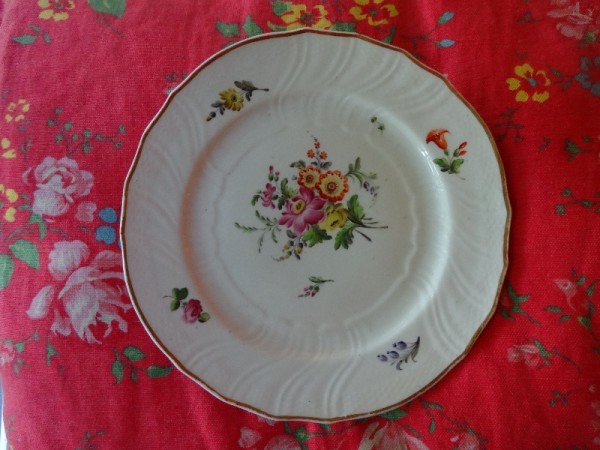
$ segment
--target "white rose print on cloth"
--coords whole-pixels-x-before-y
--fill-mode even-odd
[[[68,337],[73,330],[79,338],[90,343],[100,343],[95,328],[102,328],[101,324],[106,325],[102,338],[108,337],[112,331],[114,321],[122,332],[127,332],[128,324],[120,314],[130,309],[131,305],[125,301],[126,294],[121,267],[121,258],[119,253],[111,251],[102,251],[90,260],[90,250],[83,241],[57,241],[49,255],[48,269],[55,282],[42,288],[32,301],[27,313],[31,319],[43,319],[53,308],[54,320],[51,331]]]
[[[25,183],[36,187],[33,197],[32,211],[50,220],[62,216],[67,212],[77,199],[87,196],[90,192],[94,182],[94,177],[90,172],[80,169],[77,162],[67,157],[62,158],[58,160],[48,156],[36,167],[27,169],[23,174],[22,178]]]

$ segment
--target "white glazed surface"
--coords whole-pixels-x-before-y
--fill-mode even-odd
[[[465,355],[493,311],[505,268],[509,213],[502,171],[495,146],[480,118],[442,78],[399,51],[352,35],[301,31],[248,41],[222,52],[195,71],[172,96],[145,133],[126,185],[121,229],[128,286],[136,309],[153,339],[181,370],[221,399],[266,416],[331,421],[364,416],[391,409],[426,389]],[[351,247],[334,250],[332,240],[306,249],[300,257],[279,261],[286,234],[275,244],[268,233],[258,253],[257,234],[242,232],[234,223],[260,227],[250,200],[264,186],[269,165],[291,180],[296,170],[289,164],[305,157],[316,136],[335,168],[344,170],[360,156],[365,171],[377,173],[378,196],[374,199],[354,180],[349,180],[350,191],[358,194],[368,216],[387,228],[367,229],[370,241],[356,234]],[[237,80],[248,80],[268,91],[256,91],[240,111],[227,111],[206,122],[212,103]],[[451,152],[466,140],[469,147],[459,174],[443,173],[434,162],[443,152],[425,138],[432,129],[449,129],[446,137]],[[185,324],[181,312],[168,309],[171,289],[185,287],[211,316],[205,323]],[[419,349],[400,365],[378,360],[400,340]],[[314,297],[298,297],[312,275],[330,279]]]

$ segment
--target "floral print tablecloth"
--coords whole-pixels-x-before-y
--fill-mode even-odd
[[[0,370],[5,399],[4,422],[9,449],[115,449],[192,448],[215,449],[585,449],[600,448],[600,16],[600,4],[593,0],[510,0],[503,2],[372,0],[163,2],[114,0],[5,0],[0,3]],[[200,62],[217,51],[246,37],[303,27],[356,32],[403,48],[446,76],[481,114],[497,143],[505,168],[513,214],[508,272],[494,316],[466,359],[430,390],[408,404],[375,418],[332,424],[269,421],[221,402],[177,371],[151,341],[134,312],[124,284],[118,231],[123,183],[143,131],[168,95]]]

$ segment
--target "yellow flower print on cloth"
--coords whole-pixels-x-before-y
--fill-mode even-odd
[[[323,5],[316,5],[309,11],[306,5],[302,4],[289,6],[289,11],[281,16],[281,20],[286,24],[286,30],[292,30],[304,27],[309,27],[321,29],[329,29],[332,25],[331,21],[327,19],[328,12]]]
[[[349,13],[357,20],[367,20],[368,24],[372,26],[376,26],[388,24],[390,19],[399,15],[396,6],[393,4],[382,4],[384,0],[355,0],[356,6],[350,7]]]
[[[17,193],[14,189],[7,188],[2,184],[0,184],[0,208],[4,209],[2,215],[2,219],[7,222],[14,222],[17,209],[12,205],[17,201],[19,197]],[[8,204],[5,210],[4,208]]]
[[[38,0],[37,4],[42,10],[38,17],[45,20],[53,19],[55,21],[60,21],[65,20],[69,18],[68,10],[71,10],[75,8],[74,0]]]
[[[19,99],[15,102],[11,102],[7,105],[5,113],[4,118],[7,123],[16,122],[22,122],[25,118],[25,114],[30,110],[30,104],[24,99]]]
[[[12,159],[16,158],[16,152],[14,148],[13,148],[9,139],[5,137],[0,140],[0,156],[5,159]]]
[[[518,77],[511,77],[506,79],[509,91],[516,91],[515,100],[518,102],[525,102],[531,99],[536,102],[541,103],[545,102],[550,96],[549,91],[545,88],[551,84],[550,80],[547,76],[545,71],[541,70],[535,70],[530,64],[516,65],[514,72]]]

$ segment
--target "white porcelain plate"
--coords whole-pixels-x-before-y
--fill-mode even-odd
[[[271,418],[335,421],[381,413],[415,397],[436,382],[466,354],[494,310],[506,265],[509,210],[503,174],[497,150],[482,120],[444,78],[400,50],[357,35],[303,30],[292,33],[264,35],[225,49],[204,63],[174,92],[145,132],[125,187],[121,234],[127,280],[133,302],[149,334],[178,368],[220,399]]]

